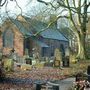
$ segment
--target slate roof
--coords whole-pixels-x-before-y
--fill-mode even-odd
[[[56,30],[50,29],[46,30],[46,31],[41,33],[41,35],[45,38],[57,39],[58,40],[68,41],[63,35]]]
[[[27,37],[30,36],[35,43],[38,44],[39,46],[41,46],[41,47],[50,47],[46,44],[45,43],[39,40],[33,36],[32,32],[31,32],[32,30],[31,29],[32,27],[30,28],[30,30],[26,30],[27,28],[24,27],[23,24],[20,21],[17,20],[12,20],[14,24],[19,28],[20,31],[25,36]],[[31,30],[31,31],[30,30]]]
[[[49,27],[49,28],[39,34],[43,37],[46,38],[60,40],[67,41],[69,40],[65,38],[64,35],[59,32],[56,27]],[[37,32],[38,32],[46,28],[47,26],[47,24],[36,20],[34,19],[35,20],[26,18],[25,17],[26,21],[30,22],[30,25],[31,23],[34,27],[34,31]]]
[[[18,27],[21,33],[25,36],[34,36],[32,35],[46,28],[47,26],[47,24],[40,21],[34,20],[36,19],[32,19],[25,17],[24,17],[27,22],[28,22],[29,26],[28,28],[30,29],[28,29],[25,27],[24,26],[20,21],[16,20],[12,19],[14,20],[12,20],[14,24]],[[46,38],[60,40],[67,41],[69,40],[65,38],[63,34],[62,34],[54,27],[49,27],[49,28],[39,34],[44,38]]]
[[[32,34],[28,29],[27,31],[27,27],[26,29],[21,22],[15,19],[12,19],[12,21],[17,27],[21,33],[25,36],[32,36]]]

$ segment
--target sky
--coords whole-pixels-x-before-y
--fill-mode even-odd
[[[3,19],[9,15],[10,17],[13,17],[16,18],[18,14],[18,15],[21,14],[21,9],[22,9],[22,14],[25,15],[28,11],[31,11],[32,7],[37,7],[37,5],[39,5],[39,2],[37,2],[37,0],[31,0],[31,3],[30,0],[13,0],[13,1],[7,0],[8,1],[3,7],[0,7],[0,24],[3,21]],[[2,0],[2,4],[4,2],[4,0]],[[9,13],[7,14],[6,11]],[[20,8],[22,8],[20,9]],[[16,1],[16,2],[15,2]],[[17,4],[18,4],[18,5]],[[4,18],[3,18],[4,17]]]
[[[21,14],[21,9],[22,9],[22,13],[23,15],[30,14],[33,15],[33,9],[35,13],[35,7],[37,9],[37,11],[39,11],[37,8],[39,7],[44,7],[45,5],[39,2],[37,2],[37,0],[12,0],[12,1],[11,0],[7,0],[8,1],[8,4],[6,4],[3,7],[0,7],[0,17],[2,17],[5,16],[6,18],[7,14],[6,14],[6,8],[9,15],[8,15],[13,17],[13,16],[16,17],[17,15]],[[49,2],[50,0],[45,0],[46,2]],[[17,3],[15,1],[17,1]],[[8,6],[6,7],[6,5]],[[4,1],[4,0],[1,1]],[[30,2],[30,1],[32,1]],[[17,4],[18,3],[18,5]],[[20,8],[22,8],[20,9]],[[2,21],[0,20],[0,21]],[[6,15],[5,14],[6,14]]]
[[[37,0],[13,0],[13,1],[7,0],[8,1],[8,4],[7,4],[7,9],[9,12],[12,12],[12,13],[20,13],[21,11],[19,7],[21,7],[22,8],[22,11],[23,13],[27,13],[28,10],[31,10],[33,6],[35,8],[36,7],[37,8],[37,6],[44,6],[40,2],[37,2]],[[5,12],[6,9],[5,9],[6,4],[3,7],[1,7],[1,10],[0,10],[1,12]],[[50,1],[50,0],[45,0],[45,1]],[[17,1],[17,3],[15,1]],[[4,0],[1,1],[4,1]],[[30,1],[32,1],[30,2]],[[18,5],[17,4],[18,3]],[[20,6],[18,7],[18,6]]]
[[[37,0],[7,0],[8,1],[7,8],[9,12],[15,13],[19,14],[17,13],[21,13],[21,11],[19,7],[17,6],[15,1],[17,1],[18,5],[22,8],[23,13],[27,13],[27,11],[32,10],[32,7],[36,8],[35,7],[37,8],[37,6],[42,6],[42,7],[46,5],[39,3],[41,2],[37,2]],[[0,13],[5,12],[5,4],[2,8],[1,6]],[[47,2],[52,1],[50,0],[43,0]],[[2,2],[5,1],[5,0],[2,0]],[[90,1],[90,0],[87,0],[89,1]],[[29,2],[31,1],[31,3]],[[84,0],[82,0],[82,1],[83,1]]]
[[[27,15],[28,14],[28,15],[33,15],[35,11],[35,9],[37,9],[37,11],[40,11],[38,9],[40,7],[40,8],[46,6],[43,4],[39,2],[37,2],[37,0],[7,0],[8,2],[3,7],[0,7],[0,20],[2,22],[5,17],[7,17],[9,15],[10,17],[14,17],[15,18],[17,17],[17,15],[20,15],[22,10],[22,15]],[[45,0],[46,2],[49,2],[50,0]],[[2,0],[2,4],[5,0]],[[8,14],[6,13],[7,10]],[[31,1],[31,2],[30,2]],[[4,18],[3,17],[4,17]]]
[[[31,0],[31,3],[29,5],[28,4],[30,0],[16,0],[17,1],[17,3],[15,2],[15,0],[12,1],[8,0],[7,9],[9,11],[13,13],[20,13],[21,11],[19,7],[21,7],[22,9],[22,11],[26,13],[27,12],[27,8],[30,9],[31,7],[36,6],[38,3],[36,0]],[[1,7],[1,10],[0,10],[1,12],[5,12],[6,9],[5,8],[6,7],[6,4],[3,7]],[[17,4],[18,3],[18,5]],[[19,6],[19,7],[18,7]]]

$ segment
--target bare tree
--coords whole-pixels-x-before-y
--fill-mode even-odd
[[[62,12],[67,11],[68,13],[69,14],[65,16],[65,15],[60,16],[62,15],[57,16],[57,19],[56,20],[60,18],[64,18],[62,17],[69,19],[74,28],[73,27],[73,32],[74,32],[77,38],[78,45],[78,49],[77,58],[84,59],[86,58],[86,53],[85,42],[87,27],[86,28],[89,19],[88,18],[88,12],[89,14],[88,9],[90,6],[90,0],[52,0],[49,2],[45,2],[45,0],[37,0],[37,1],[45,4],[46,5],[51,5],[53,9],[54,7],[56,11],[57,9],[60,10],[60,8],[63,8]]]
[[[49,7],[53,8],[54,11],[59,12],[55,20],[54,18],[54,21],[49,23],[50,24],[46,27],[47,28],[41,31],[37,33],[39,33],[45,30],[52,24],[58,20],[58,19],[63,18],[69,19],[71,24],[73,27],[73,31],[77,37],[78,45],[78,51],[77,58],[84,59],[86,58],[86,52],[85,45],[85,41],[87,29],[87,26],[86,28],[89,19],[88,18],[88,12],[89,14],[88,9],[90,6],[90,1],[88,0],[52,0],[47,2],[44,0],[37,0],[37,1],[46,5],[47,6],[51,6]],[[6,4],[6,6],[7,8],[8,0],[0,0],[0,7],[1,7]],[[21,15],[22,13],[22,7],[21,9],[17,2],[18,1],[14,0],[19,8],[21,11]],[[63,13],[67,12],[67,15],[66,15]],[[7,9],[6,11],[7,15],[8,15]],[[13,1],[13,0],[9,0],[12,1]],[[62,12],[63,14],[61,14]]]
[[[0,7],[1,7],[5,4],[7,0],[0,0]]]

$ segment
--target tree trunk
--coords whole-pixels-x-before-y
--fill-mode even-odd
[[[83,32],[81,35],[80,33],[78,39],[77,37],[78,41],[78,53],[76,57],[76,58],[81,59],[85,59],[86,57],[85,50],[86,52],[85,47],[85,36]]]

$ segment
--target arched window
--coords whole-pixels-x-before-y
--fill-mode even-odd
[[[3,34],[3,47],[8,47],[13,48],[14,44],[14,34],[12,30],[10,29],[6,30],[5,30]]]

